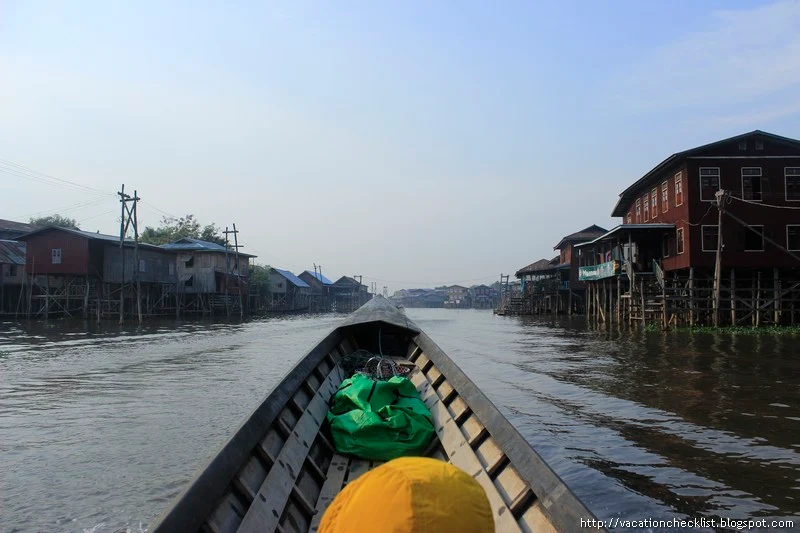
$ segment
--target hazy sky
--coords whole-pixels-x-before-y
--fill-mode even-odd
[[[609,216],[620,192],[671,153],[757,128],[800,139],[800,4],[796,2],[693,1],[473,2],[128,2],[1,1],[0,12],[0,218],[26,221],[30,216],[58,212],[77,218],[83,229],[117,234],[119,204],[113,195],[121,183],[140,192],[141,225],[157,225],[162,214],[195,214],[202,223],[237,224],[247,252],[259,255],[258,261],[298,272],[320,263],[328,277],[357,274],[392,291],[403,287],[490,281],[555,252],[551,249],[562,236],[594,223],[609,227],[619,223]],[[90,188],[82,189],[23,179],[8,161]]]

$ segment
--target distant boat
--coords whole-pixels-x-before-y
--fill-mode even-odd
[[[247,419],[157,521],[152,531],[157,533],[204,532],[316,532],[325,509],[342,488],[380,463],[336,454],[325,421],[330,399],[346,376],[343,357],[360,349],[382,355],[411,370],[409,376],[432,413],[436,436],[425,454],[451,463],[473,476],[484,488],[491,504],[497,531],[573,531],[593,515],[467,376],[421,329],[384,298],[376,297],[352,314],[302,358]]]

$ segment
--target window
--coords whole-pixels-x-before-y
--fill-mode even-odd
[[[786,201],[800,201],[800,167],[785,167],[785,181]]]
[[[169,275],[175,275],[175,264],[173,263],[169,263],[168,266],[168,271]]]
[[[668,258],[670,255],[670,238],[669,236],[665,236],[663,240],[662,247],[662,252],[663,258]]]
[[[747,149],[747,142],[745,139],[744,141],[740,141],[738,146],[740,151],[746,151]]]
[[[637,198],[635,206],[636,210],[636,223],[640,223],[641,221],[641,199]]]
[[[800,251],[800,225],[787,225],[787,249],[791,251]]]
[[[11,277],[16,277],[17,275],[17,265],[13,264],[9,265],[8,275]]]
[[[764,229],[763,225],[755,225],[753,226],[748,226],[744,231],[744,239],[745,251],[764,251]]]
[[[763,197],[762,190],[762,170],[758,167],[745,167],[741,169],[742,177],[742,198],[746,200],[758,201],[762,201]]]
[[[707,168],[700,168],[700,179],[701,201],[714,201],[716,192],[720,189],[720,168]]]
[[[651,192],[651,197],[652,217],[654,218],[657,216],[658,212],[658,207],[657,202],[658,196],[658,192],[657,188],[653,188]]]
[[[51,251],[52,264],[61,264],[62,260],[62,249],[58,248],[53,248]]]
[[[755,149],[760,151],[764,149],[764,146],[763,141],[759,140],[756,140],[755,143]]]
[[[669,207],[668,198],[668,182],[664,181],[661,186],[662,192],[662,212],[667,212]]]
[[[646,223],[649,219],[649,198],[647,194],[645,194],[643,198],[644,212],[644,220]]]
[[[679,255],[684,253],[684,228],[678,228],[676,237],[677,247],[677,254]]]
[[[631,224],[632,222],[632,214],[630,213],[628,213],[627,218],[627,224]]]
[[[702,251],[707,252],[716,252],[718,244],[718,225],[705,225],[701,227],[702,234],[701,241]]]
[[[675,207],[683,205],[683,197],[682,176],[682,172],[680,172],[675,175]]]
[[[144,259],[140,259],[139,262],[139,272],[145,272],[146,262]]]

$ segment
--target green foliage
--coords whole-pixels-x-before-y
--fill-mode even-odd
[[[66,217],[58,214],[55,214],[36,218],[30,218],[30,224],[41,227],[54,226],[69,228],[79,229],[78,223],[75,219]]]
[[[644,327],[644,331],[649,332],[659,332],[662,330],[661,329],[660,325],[653,323],[649,323]]]
[[[184,238],[194,238],[225,245],[225,239],[220,233],[220,229],[214,223],[203,226],[196,220],[192,214],[188,214],[183,217],[178,218],[166,216],[162,218],[160,226],[156,228],[148,226],[141,232],[140,237],[141,242],[157,245],[166,244]]]
[[[800,335],[800,326],[779,326],[772,325],[763,327],[749,326],[730,326],[718,327],[706,326],[684,327],[676,328],[676,331],[694,333],[732,334],[737,335]]]
[[[258,294],[263,298],[267,298],[270,292],[269,281],[269,273],[270,265],[265,265],[253,264],[250,268],[250,275],[249,279],[251,288],[251,292],[254,292]]]

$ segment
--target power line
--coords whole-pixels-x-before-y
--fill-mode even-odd
[[[728,195],[728,198],[734,199],[740,202],[768,208],[780,209],[795,210],[800,210],[800,207],[786,206],[777,205],[771,204],[766,204],[762,202],[748,200],[731,195]]]
[[[115,194],[68,180],[56,177],[4,159],[0,159],[0,171],[10,175],[47,185],[69,190],[75,190],[83,192],[92,192],[108,196],[115,196]]]
[[[98,198],[91,200],[85,200],[74,204],[70,204],[59,208],[45,210],[29,214],[16,216],[15,219],[24,219],[36,217],[41,215],[54,214],[60,214],[78,209],[88,208],[108,201],[104,198]]]

